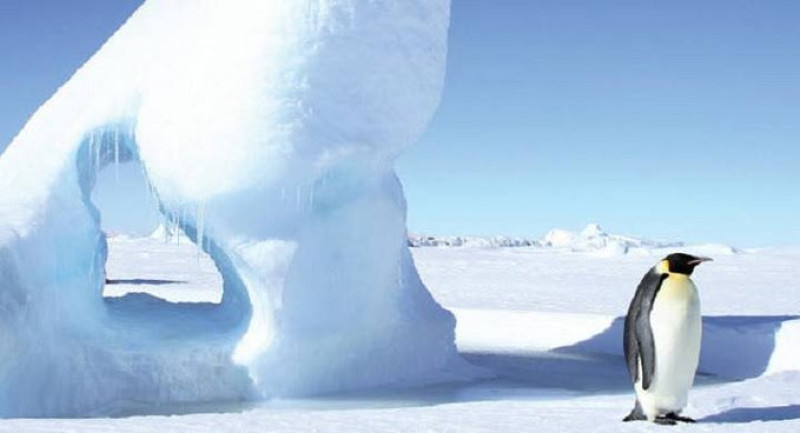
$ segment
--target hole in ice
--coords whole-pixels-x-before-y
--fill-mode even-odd
[[[138,162],[131,162],[103,170],[98,174],[95,187],[92,193],[92,200],[100,214],[101,228],[107,235],[108,254],[106,264],[106,279],[103,296],[107,298],[117,298],[133,293],[145,293],[172,302],[221,303],[223,280],[212,259],[177,228],[165,228],[156,203],[147,185],[141,166]]]

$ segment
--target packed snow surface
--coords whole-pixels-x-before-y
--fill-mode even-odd
[[[654,249],[647,255],[608,256],[533,247],[501,249],[423,248],[413,250],[415,261],[426,284],[438,300],[457,314],[457,345],[462,356],[494,377],[406,389],[387,388],[300,399],[277,399],[258,404],[226,403],[162,406],[163,415],[86,419],[0,419],[0,432],[50,432],[54,431],[109,432],[342,432],[507,432],[514,431],[559,432],[658,432],[665,428],[647,423],[621,423],[621,419],[630,409],[634,399],[622,356],[622,315],[641,275],[671,249]],[[800,349],[800,301],[796,263],[800,260],[800,249],[762,249],[715,257],[715,262],[703,264],[694,275],[703,303],[705,328],[700,370],[685,414],[700,420],[696,425],[679,426],[669,431],[762,433],[800,431]],[[109,240],[109,278],[113,280],[146,280],[135,284],[107,285],[105,290],[128,287],[120,292],[150,292],[167,299],[211,301],[204,259],[192,244],[117,237]],[[169,254],[173,261],[161,260]]]
[[[0,416],[76,416],[106,414],[178,404],[309,395],[389,385],[426,383],[474,374],[455,351],[453,315],[437,304],[420,281],[407,247],[404,194],[393,168],[395,158],[422,133],[439,103],[446,58],[450,0],[282,0],[149,0],[34,114],[0,159]],[[144,292],[105,298],[107,245],[91,195],[100,169],[128,161],[139,161],[158,206],[170,226],[184,231],[219,271],[223,292],[211,302],[169,303]],[[147,277],[109,276],[109,286],[142,285]],[[168,280],[182,282],[184,275],[172,275]],[[162,255],[165,267],[174,262]]]

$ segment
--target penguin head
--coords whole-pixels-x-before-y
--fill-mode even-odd
[[[698,257],[683,253],[674,253],[665,257],[662,262],[668,270],[668,272],[687,275],[691,275],[695,267],[705,261],[712,261],[713,259],[705,257]]]

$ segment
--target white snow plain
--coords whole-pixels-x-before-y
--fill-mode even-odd
[[[608,256],[550,248],[412,248],[414,259],[425,282],[438,301],[455,312],[457,319],[457,344],[461,356],[492,375],[488,378],[412,388],[385,388],[300,399],[277,399],[260,403],[217,402],[199,405],[171,405],[156,408],[164,415],[151,415],[92,419],[0,419],[1,432],[251,432],[506,432],[513,431],[560,432],[655,432],[666,428],[645,422],[621,423],[634,401],[622,356],[621,317],[643,273],[671,249],[654,249],[645,254]],[[797,266],[800,248],[744,250],[738,254],[720,255],[697,270],[694,277],[702,298],[705,325],[700,370],[685,414],[699,420],[699,424],[678,426],[669,431],[716,432],[800,432],[800,302]],[[215,276],[209,259],[199,255],[195,245],[148,238],[111,237],[109,254],[107,296],[122,296],[128,292],[143,291],[175,301],[212,302],[221,295],[219,275]]]

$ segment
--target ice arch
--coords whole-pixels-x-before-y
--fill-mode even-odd
[[[444,71],[449,0],[300,0],[280,1],[150,0],[31,118],[0,159],[0,416],[81,415],[131,410],[143,405],[311,394],[382,385],[438,380],[462,366],[453,344],[454,318],[431,298],[419,279],[406,246],[405,205],[401,186],[392,168],[394,158],[420,135],[438,103]],[[101,293],[106,246],[89,196],[97,171],[105,164],[125,158],[139,158],[165,215],[176,221],[213,258],[224,279],[224,293],[221,305],[169,305],[141,294],[104,302]]]

